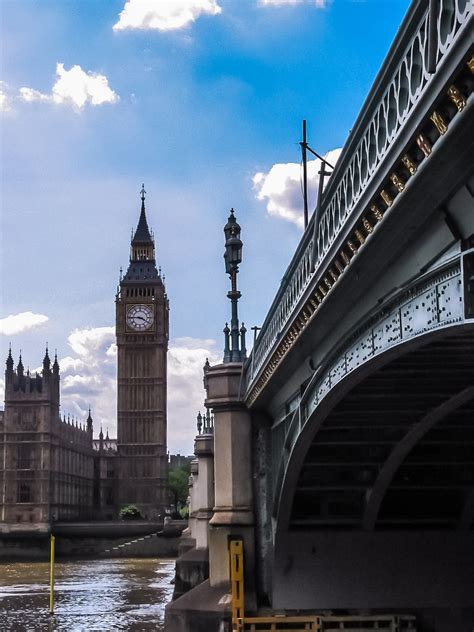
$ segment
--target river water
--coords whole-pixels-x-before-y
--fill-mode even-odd
[[[160,632],[164,630],[164,609],[173,594],[174,560],[129,559],[58,561],[55,566],[55,602],[54,615],[49,615],[49,563],[25,563],[21,562],[0,564],[0,632],[55,631],[82,632],[97,631],[151,631]]]

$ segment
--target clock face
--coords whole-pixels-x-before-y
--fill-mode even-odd
[[[127,312],[127,325],[131,328],[137,331],[144,331],[150,329],[154,321],[154,316],[152,307],[140,304],[138,305],[134,305],[129,308]]]

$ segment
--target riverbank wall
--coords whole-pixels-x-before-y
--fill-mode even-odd
[[[173,521],[166,525],[158,523],[137,522],[77,523],[64,523],[53,525],[51,530],[46,528],[33,530],[14,529],[0,534],[0,561],[25,560],[49,560],[50,544],[49,537],[52,532],[55,536],[57,558],[74,558],[157,557],[168,558],[177,556],[180,533],[187,524],[180,521]]]

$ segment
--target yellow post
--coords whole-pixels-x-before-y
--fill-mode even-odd
[[[233,632],[240,632],[244,630],[245,619],[244,600],[244,565],[243,540],[234,536],[229,536],[229,543],[230,565],[231,592],[232,598],[232,620]]]
[[[49,613],[52,614],[54,613],[54,570],[55,548],[55,536],[51,534],[50,539],[50,590],[49,609]]]

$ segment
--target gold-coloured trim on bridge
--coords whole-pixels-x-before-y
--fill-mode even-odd
[[[462,70],[457,79],[459,83],[452,83],[444,94],[445,104],[451,104],[450,111],[446,106],[441,115],[442,103],[437,106],[419,127],[415,140],[406,148],[394,166],[397,172],[403,173],[403,177],[392,171],[373,200],[361,214],[344,246],[321,273],[316,289],[296,315],[292,326],[281,340],[262,373],[246,399],[248,407],[252,405],[268,381],[314,316],[325,299],[348,268],[361,247],[365,245],[392,205],[395,199],[405,191],[408,181],[416,175],[420,164],[430,156],[438,139],[449,131],[449,124],[458,113],[464,109],[469,95],[463,93],[462,88],[466,88],[467,83],[462,81]],[[465,63],[474,75],[474,56]],[[374,225],[370,223],[367,218],[369,211]]]
[[[467,101],[463,94],[462,94],[454,84],[448,90],[448,95],[453,103],[457,106],[458,111],[462,111],[466,105]]]
[[[439,133],[442,135],[446,134],[448,130],[448,126],[445,121],[443,117],[439,112],[435,111],[434,111],[430,117],[430,118],[435,125]]]

